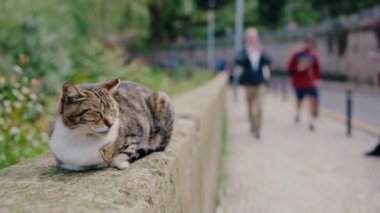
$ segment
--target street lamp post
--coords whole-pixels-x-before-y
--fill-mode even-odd
[[[236,0],[235,22],[235,32],[234,45],[235,53],[236,53],[242,49],[242,38],[243,30],[244,12],[244,0]]]
[[[215,7],[216,5],[215,0],[209,0],[208,11],[208,26],[207,33],[208,31],[207,46],[207,60],[208,70],[211,72],[213,72],[215,68]]]
[[[243,31],[244,11],[244,0],[236,0],[235,22],[235,31],[234,46],[235,54],[236,54],[242,49],[243,41],[243,36],[242,38]],[[235,101],[237,101],[238,97],[237,89],[238,83],[238,78],[241,72],[241,68],[237,66],[234,67],[233,78],[233,92]]]

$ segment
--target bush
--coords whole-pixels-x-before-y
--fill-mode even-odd
[[[45,0],[33,1],[33,6],[29,0],[18,0],[16,1],[5,1],[5,9],[1,8],[0,19],[0,169],[9,165],[14,164],[23,159],[35,156],[47,150],[47,142],[48,120],[52,117],[51,109],[58,96],[62,84],[67,81],[77,84],[87,82],[98,82],[103,80],[117,78],[139,82],[155,90],[162,90],[172,94],[176,94],[200,84],[212,76],[204,73],[192,77],[192,71],[188,68],[178,71],[178,76],[173,79],[163,70],[150,67],[139,61],[132,61],[126,65],[126,57],[123,50],[117,47],[108,50],[102,41],[97,39],[96,33],[99,23],[87,17],[93,17],[96,12],[91,6],[99,6],[99,3],[85,0],[69,0],[65,1],[51,0]],[[129,1],[120,2],[116,1],[111,4],[117,13],[110,14],[110,19],[120,19],[124,7]],[[110,28],[115,29],[117,21],[113,21]]]
[[[20,160],[42,153],[46,148],[47,135],[44,131],[43,125],[39,125],[39,122],[43,116],[49,114],[45,107],[46,105],[44,101],[45,97],[41,95],[37,95],[36,91],[39,81],[36,79],[32,79],[22,75],[23,71],[19,66],[15,65],[11,70],[15,73],[9,76],[0,77],[0,91],[2,91],[0,95],[0,168],[16,163]]]

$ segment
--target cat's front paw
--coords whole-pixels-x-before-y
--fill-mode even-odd
[[[130,162],[128,160],[128,156],[124,154],[120,154],[114,158],[111,164],[111,167],[119,169],[123,169],[127,168],[130,164]]]
[[[123,161],[121,162],[120,162],[116,165],[114,167],[121,170],[126,168],[129,167],[130,163],[127,161]]]

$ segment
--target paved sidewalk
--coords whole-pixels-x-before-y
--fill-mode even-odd
[[[378,139],[355,131],[352,138],[345,137],[345,130],[343,125],[327,118],[320,118],[316,127],[316,132],[310,132],[307,127],[307,117],[305,112],[299,125],[294,124],[294,112],[290,100],[284,103],[279,97],[266,96],[262,139],[258,141],[250,134],[244,95],[242,90],[239,90],[239,103],[234,103],[230,94],[227,99],[227,104],[229,132],[228,156],[225,163],[227,179],[222,185],[221,205],[217,213],[308,213],[313,212],[330,213],[350,212],[355,213],[380,212],[380,159],[364,157],[363,154],[375,146]]]

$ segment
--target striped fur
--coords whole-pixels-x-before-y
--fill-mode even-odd
[[[67,83],[63,85],[61,97],[58,105],[56,118],[52,125],[50,137],[50,145],[56,157],[59,166],[69,170],[84,170],[90,168],[100,168],[108,166],[124,169],[132,162],[139,159],[152,152],[159,151],[164,151],[169,142],[172,133],[174,118],[174,110],[166,93],[152,91],[140,84],[126,81],[121,82],[116,79],[111,81],[98,84],[83,84],[76,86]]]

